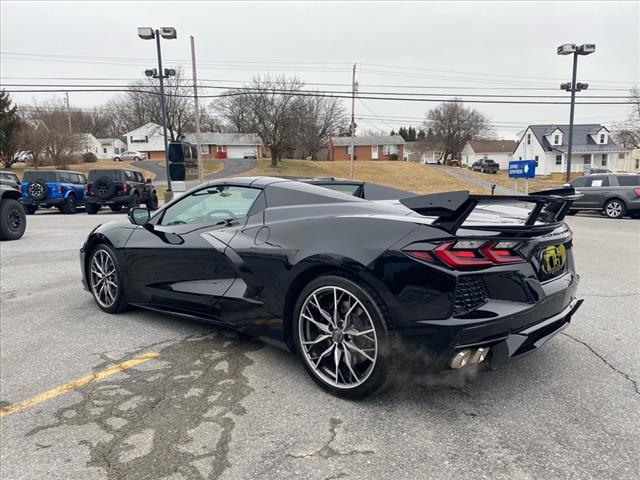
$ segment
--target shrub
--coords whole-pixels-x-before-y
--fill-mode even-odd
[[[390,155],[390,160],[394,160],[397,161],[399,159],[398,154],[395,153]]]
[[[82,161],[85,163],[96,163],[98,160],[97,156],[94,153],[90,152],[85,152],[87,153],[82,154]]]

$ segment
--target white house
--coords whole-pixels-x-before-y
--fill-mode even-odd
[[[114,155],[120,154],[126,151],[127,145],[123,141],[118,138],[102,138],[97,140],[100,144],[100,149],[97,155],[99,159],[112,159]]]
[[[470,166],[477,161],[485,159],[491,159],[498,163],[501,170],[507,170],[509,162],[512,158],[513,151],[516,150],[517,142],[510,140],[471,140],[466,143],[462,151],[461,159],[463,165]]]
[[[262,158],[263,152],[261,139],[255,134],[233,133],[225,133],[203,132],[201,135],[201,154],[203,159],[225,159],[242,158],[250,156],[257,158]],[[194,145],[197,143],[196,136],[193,132],[183,135],[184,140]]]
[[[150,122],[125,134],[128,151],[138,151],[147,153],[149,160],[165,160],[163,131],[161,126],[152,122]]]
[[[536,175],[553,176],[561,176],[566,170],[566,161],[568,133],[569,129],[568,125],[530,125],[523,133],[513,154],[513,160],[535,160],[537,165]],[[573,126],[572,159],[571,171],[580,174],[588,172],[591,168],[608,169],[614,171],[618,169],[619,160],[625,158],[625,151],[623,147],[615,143],[611,138],[609,130],[601,124],[581,124]]]
[[[80,133],[74,135],[78,143],[78,149],[81,154],[88,153],[92,153],[98,156],[101,146],[100,142],[90,133]]]

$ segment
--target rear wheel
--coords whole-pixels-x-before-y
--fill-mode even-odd
[[[626,213],[626,207],[623,201],[619,199],[609,199],[605,204],[603,208],[603,212],[607,217],[612,218],[619,218],[623,217]]]
[[[135,156],[134,159],[134,161],[138,162],[139,160],[140,162],[140,158],[137,156]]]
[[[89,262],[87,275],[90,289],[95,301],[102,310],[108,313],[116,313],[125,309],[127,305],[122,282],[122,278],[117,263],[114,251],[108,246],[104,244],[100,244],[92,252]]]
[[[85,210],[87,214],[95,214],[99,211],[100,207],[100,205],[96,203],[86,203],[85,206]]]
[[[0,201],[0,240],[17,240],[23,236],[26,226],[26,217],[24,209],[18,200],[12,199],[4,199]]]
[[[146,205],[149,210],[155,210],[158,208],[159,202],[158,198],[156,193],[151,193]]]
[[[294,310],[296,347],[302,357],[305,368],[314,381],[326,391],[343,398],[360,398],[374,394],[385,385],[391,362],[391,343],[385,325],[385,309],[373,291],[365,286],[340,276],[323,276],[310,283],[301,293]]]
[[[72,214],[76,213],[77,207],[77,201],[75,195],[71,194],[67,198],[62,209],[62,212],[66,214]]]

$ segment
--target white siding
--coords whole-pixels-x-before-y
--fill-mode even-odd
[[[538,157],[538,165],[536,169],[536,175],[548,175],[552,170],[553,166],[550,162],[549,157],[529,127],[524,133],[513,154],[512,159],[515,160],[535,160],[536,156]],[[530,134],[530,143],[527,143],[527,134]],[[553,161],[555,161],[555,153],[553,156]]]
[[[141,151],[145,152],[158,151],[164,151],[164,143],[162,127],[153,123],[149,123],[134,130],[129,132],[126,134],[127,150],[132,151]]]

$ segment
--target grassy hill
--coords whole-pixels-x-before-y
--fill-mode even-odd
[[[355,161],[354,166],[354,178],[373,182],[419,193],[427,193],[456,190],[469,190],[473,193],[491,193],[475,185],[452,176],[442,169],[435,165],[423,165],[412,162],[398,161]],[[280,166],[274,169],[270,165],[271,159],[259,160],[257,167],[247,172],[243,172],[241,176],[271,175],[276,176],[332,176],[342,178],[350,178],[350,162],[339,161],[283,160]]]

